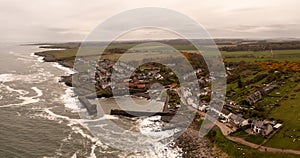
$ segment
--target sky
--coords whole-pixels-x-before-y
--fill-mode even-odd
[[[127,10],[144,7],[159,7],[171,9],[177,11],[190,17],[202,25],[210,33],[213,38],[300,38],[300,0],[126,0],[90,0],[86,1],[80,0],[46,0],[0,0],[0,42],[50,42],[73,41],[82,41],[95,29],[97,25],[116,14]],[[169,32],[151,30],[139,30],[128,34],[125,39],[136,39],[161,38],[172,38]]]

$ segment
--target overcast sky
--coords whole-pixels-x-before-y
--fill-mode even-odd
[[[123,11],[140,7],[160,7],[172,9],[180,12],[196,20],[205,27],[214,38],[226,37],[233,38],[239,37],[244,38],[267,38],[300,37],[300,0],[125,0],[90,0],[86,1],[82,0],[8,0],[0,0],[0,42],[28,42],[59,41],[81,41],[100,23],[104,20],[114,15]],[[159,36],[168,38],[168,33],[164,34],[158,31],[148,31],[150,32],[141,31],[131,35],[130,38],[136,38],[140,39]]]

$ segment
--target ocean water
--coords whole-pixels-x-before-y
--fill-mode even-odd
[[[74,73],[71,69],[63,67],[56,63],[43,62],[42,58],[33,55],[34,52],[43,51],[44,49],[37,48],[36,46],[23,46],[15,44],[0,44],[0,121],[0,158],[20,157],[24,158],[45,157],[64,157],[68,158],[87,157],[93,158],[98,157],[176,157],[181,157],[177,151],[165,146],[163,147],[153,143],[153,149],[146,152],[123,151],[123,150],[112,148],[106,141],[92,135],[90,131],[85,127],[86,121],[81,119],[77,112],[81,110],[84,110],[74,94],[72,89],[59,82],[60,76]],[[117,122],[124,122],[131,127],[135,127],[144,134],[153,135],[153,129],[155,130],[161,126],[157,121],[157,117],[137,119],[126,119],[108,115],[104,115],[100,120],[113,120]],[[108,99],[103,99],[107,106],[115,104]],[[109,133],[104,137],[114,139]],[[173,134],[160,132],[159,134]]]

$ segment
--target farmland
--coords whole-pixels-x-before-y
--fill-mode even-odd
[[[230,157],[237,158],[256,158],[260,157],[269,158],[283,158],[281,157],[288,158],[294,158],[299,157],[294,155],[289,154],[271,153],[265,152],[261,152],[243,145],[237,144],[225,138],[220,131],[216,131],[216,133],[213,139],[214,144],[219,148],[227,153]]]
[[[244,51],[228,52],[222,51],[223,58],[228,62],[238,62],[243,61],[250,62],[261,61],[259,62],[266,61],[299,61],[300,57],[300,50],[273,50],[274,57],[272,54],[270,50],[266,50],[268,51],[255,51],[257,52],[251,51]]]
[[[269,140],[266,144],[267,146],[281,148],[300,149],[300,98],[300,94],[299,90],[300,88],[300,84],[299,84],[289,93],[289,97],[288,99],[281,102],[281,106],[276,108],[271,112],[270,116],[274,117],[275,118],[279,118],[283,120],[285,124],[283,128]]]

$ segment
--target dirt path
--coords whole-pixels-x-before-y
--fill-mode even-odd
[[[249,142],[241,138],[229,136],[229,135],[233,130],[229,128],[229,127],[222,123],[218,121],[216,121],[215,124],[216,125],[219,127],[223,135],[228,139],[234,142],[250,147],[258,150],[262,152],[266,152],[281,153],[286,153],[291,154],[300,155],[300,150],[284,149],[275,148],[263,146]],[[203,112],[202,112],[198,110],[197,109],[197,113],[200,115],[204,116],[207,114]],[[178,90],[176,90],[178,94],[180,97],[181,99],[181,95]]]
[[[252,148],[257,149],[262,152],[266,152],[281,153],[286,153],[300,155],[300,151],[299,150],[285,149],[274,148],[270,147],[262,146],[246,141],[244,139],[236,137],[226,136],[226,138],[234,142],[245,145]]]
[[[215,124],[216,125],[219,127],[223,135],[228,139],[234,142],[250,147],[258,150],[262,152],[266,152],[281,153],[286,153],[291,154],[300,155],[300,150],[284,149],[275,148],[263,146],[249,142],[241,138],[229,136],[229,135],[232,131],[232,129],[231,129],[224,124],[218,121],[216,121]],[[198,111],[199,114],[203,116],[205,116],[205,113]]]

